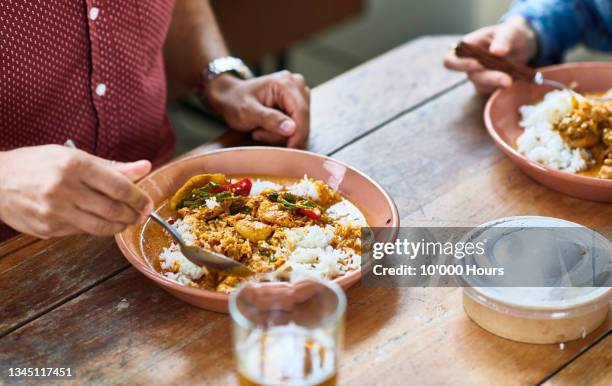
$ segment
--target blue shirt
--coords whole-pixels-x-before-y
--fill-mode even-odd
[[[546,65],[561,62],[566,51],[579,43],[583,43],[590,48],[603,51],[612,51],[612,0],[515,0],[510,10],[503,19],[517,15],[523,16],[529,23],[538,35],[539,51],[533,62],[537,65]]]

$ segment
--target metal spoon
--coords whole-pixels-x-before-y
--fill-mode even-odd
[[[558,81],[544,78],[543,74],[535,69],[525,66],[515,64],[502,57],[497,56],[492,54],[487,50],[472,44],[461,41],[455,47],[454,51],[457,57],[468,58],[472,58],[478,60],[481,65],[488,69],[503,72],[509,75],[514,79],[521,80],[534,83],[538,85],[544,85],[559,89],[568,90],[575,94],[580,95],[585,98],[597,102],[604,102],[612,100],[612,94],[608,93],[601,97],[585,97],[566,85]]]
[[[243,264],[218,253],[195,246],[186,244],[179,232],[171,225],[162,218],[157,213],[153,212],[148,216],[152,219],[168,231],[168,232],[178,244],[183,255],[194,264],[198,266],[202,266],[228,276],[236,276],[245,277],[254,275],[255,272]]]

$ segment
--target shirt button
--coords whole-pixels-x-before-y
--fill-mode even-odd
[[[93,21],[95,21],[97,18],[99,14],[99,8],[95,7],[92,7],[89,12],[89,18]]]
[[[99,83],[96,87],[95,91],[98,96],[104,96],[106,92],[106,85],[102,83]]]

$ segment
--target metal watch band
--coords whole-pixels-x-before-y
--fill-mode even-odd
[[[253,78],[253,74],[246,64],[239,58],[230,56],[218,58],[209,63],[202,73],[202,78],[203,82],[207,83],[219,76],[226,73],[231,73],[242,79],[249,79]]]

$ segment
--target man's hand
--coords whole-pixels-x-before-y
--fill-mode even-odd
[[[214,112],[218,114],[234,129],[250,133],[254,140],[274,144],[286,144],[290,147],[299,147],[304,145],[309,133],[310,118],[309,114],[310,92],[302,76],[284,71],[250,80],[241,80],[230,74],[224,74],[209,82],[203,95]],[[175,95],[189,95],[200,83],[203,69],[207,67],[212,60],[229,55],[216,21],[209,0],[176,0],[173,12],[173,17],[164,48],[168,76],[174,86]]]
[[[500,24],[479,29],[465,36],[463,40],[489,50],[493,54],[507,58],[513,62],[520,64],[527,64],[537,53],[537,36],[525,19],[519,16],[515,16]],[[479,94],[486,95],[501,87],[509,87],[512,83],[512,78],[505,73],[484,69],[475,59],[467,58],[458,58],[452,50],[445,56],[444,63],[448,69],[466,72]]]
[[[151,170],[151,164],[147,161],[140,161],[132,163],[116,163],[93,156],[82,151],[55,145],[28,147],[0,153],[0,220],[19,231],[42,238],[56,237],[82,233],[98,235],[111,235],[121,231],[129,225],[141,222],[153,210],[153,203],[149,197],[132,182],[146,175]]]
[[[210,82],[206,91],[207,100],[212,109],[223,117],[229,126],[239,131],[252,132],[252,138],[256,141],[274,144],[285,144],[289,147],[302,147],[308,137],[310,126],[310,91],[301,75],[285,71],[276,73],[249,80],[241,80],[229,74],[225,74]]]

